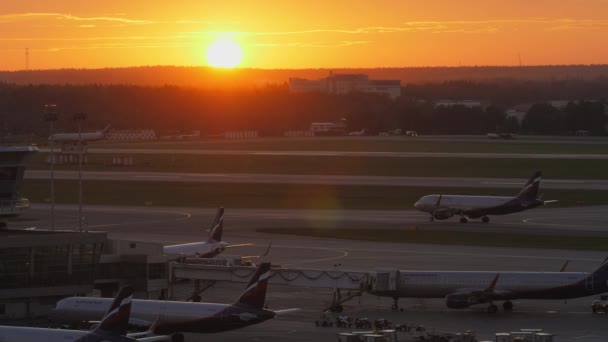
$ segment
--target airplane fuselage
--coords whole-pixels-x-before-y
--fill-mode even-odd
[[[598,277],[592,273],[578,272],[470,272],[448,271],[399,271],[396,289],[395,291],[375,291],[373,287],[370,292],[377,295],[404,298],[445,298],[449,295],[476,292],[482,291],[492,284],[493,279],[498,277],[494,288],[496,299],[506,300],[521,299],[565,299],[589,296],[608,291],[608,281],[603,277]]]
[[[238,304],[231,305],[227,304],[182,302],[147,300],[133,300],[131,310],[131,320],[135,322],[154,322],[158,316],[159,320],[154,333],[163,335],[180,332],[201,333],[210,333],[236,329],[262,322],[275,316],[274,311],[254,308]],[[55,314],[57,318],[70,321],[91,321],[98,320],[110,306],[112,300],[108,298],[85,298],[73,297],[61,300],[57,303]]]
[[[542,201],[536,201],[524,202],[515,197],[491,196],[446,195],[429,195],[423,197],[416,202],[415,206],[418,210],[432,214],[440,213],[435,217],[439,219],[443,217],[448,218],[455,215],[461,215],[473,218],[476,218],[487,215],[503,215],[527,210],[542,205]]]

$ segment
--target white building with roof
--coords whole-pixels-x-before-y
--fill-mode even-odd
[[[293,93],[316,92],[335,94],[346,94],[354,92],[359,92],[385,94],[393,100],[401,96],[401,80],[370,80],[368,75],[362,74],[337,74],[331,73],[328,77],[316,80],[310,80],[298,78],[290,78],[289,83],[290,91]]]

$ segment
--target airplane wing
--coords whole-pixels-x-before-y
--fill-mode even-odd
[[[447,306],[451,308],[466,308],[472,305],[487,303],[489,303],[495,300],[506,300],[515,299],[513,292],[497,289],[496,287],[500,274],[497,274],[487,288],[483,289],[462,289],[446,296]]]
[[[272,241],[271,241],[268,246],[264,253],[262,255],[256,256],[243,256],[240,258],[247,259],[262,258],[267,256],[270,250],[272,245]]]
[[[134,339],[139,342],[162,342],[164,341],[169,342],[173,341],[171,336],[167,335],[155,335],[153,332],[158,324],[160,318],[161,317],[157,316],[154,322],[150,326],[147,331],[135,333],[127,334],[127,337]]]
[[[226,248],[242,247],[249,246],[253,246],[256,244],[250,243],[244,243],[246,244],[241,244],[227,245]]]
[[[274,310],[274,311],[276,314],[278,316],[286,314],[288,314],[302,310],[299,308],[290,308],[292,309]]]

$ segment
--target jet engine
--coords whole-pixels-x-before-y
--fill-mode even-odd
[[[467,308],[472,305],[479,304],[484,302],[482,299],[468,293],[460,293],[458,294],[450,294],[446,296],[446,304],[448,308],[455,309],[462,309]]]
[[[444,220],[454,216],[454,213],[450,210],[442,210],[441,209],[433,211],[433,217],[438,220]]]

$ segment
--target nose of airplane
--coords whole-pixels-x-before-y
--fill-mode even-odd
[[[420,200],[414,203],[414,207],[419,209],[421,207],[421,203]]]

